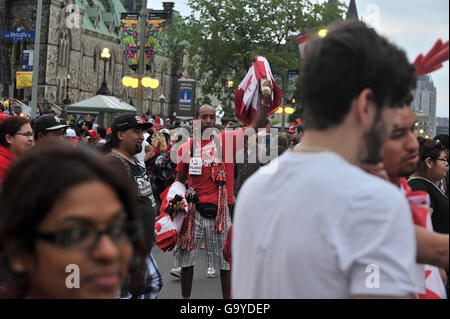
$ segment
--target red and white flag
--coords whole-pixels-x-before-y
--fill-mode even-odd
[[[236,116],[240,121],[246,125],[250,124],[255,116],[261,104],[260,83],[261,78],[265,78],[271,82],[273,87],[272,96],[272,102],[269,109],[269,115],[275,112],[277,108],[281,103],[281,98],[282,96],[281,91],[274,79],[267,59],[261,56],[255,56],[256,62],[253,63],[244,79],[243,79],[236,90],[234,99],[235,103],[235,110]]]
[[[400,182],[400,189],[407,199],[409,203],[413,217],[413,221],[416,226],[420,226],[432,231],[433,230],[431,216],[429,212],[430,202],[429,194],[423,191],[412,191],[405,178],[402,178]],[[416,296],[419,299],[447,299],[445,287],[442,280],[439,269],[436,266],[426,265],[419,265],[422,266],[421,272],[425,272],[420,275],[423,281],[424,278],[424,287],[418,287],[425,291],[423,291]]]
[[[310,39],[310,34],[305,35],[297,39],[297,42],[299,49],[301,57],[303,57],[306,49],[307,47],[308,42]]]

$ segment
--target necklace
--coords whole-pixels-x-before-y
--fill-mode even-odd
[[[408,179],[408,182],[412,180],[419,179],[419,180],[423,180],[429,183],[435,187],[442,195],[448,198],[448,196],[435,184],[431,181],[423,177],[417,176],[413,176]]]
[[[331,150],[327,148],[320,147],[304,146],[301,144],[297,146],[296,146],[293,151],[296,152],[331,152]]]

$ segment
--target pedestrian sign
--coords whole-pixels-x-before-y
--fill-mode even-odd
[[[192,104],[192,91],[188,90],[180,90],[180,99],[179,103],[184,105],[188,105]]]

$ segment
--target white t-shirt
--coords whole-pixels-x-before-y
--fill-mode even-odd
[[[134,156],[138,162],[139,165],[145,168],[146,166],[144,161],[145,157],[145,150],[146,146],[150,145],[147,141],[147,137],[148,139],[149,135],[148,133],[144,133],[144,140],[142,144],[142,148],[141,152],[137,154]]]
[[[414,227],[408,203],[397,187],[364,172],[356,166],[351,165],[338,155],[330,152],[314,153],[296,153],[288,151],[250,177],[241,189],[236,203],[232,244],[232,294],[234,298],[347,298],[357,295],[400,296],[413,295],[417,292],[414,277],[416,250]]]

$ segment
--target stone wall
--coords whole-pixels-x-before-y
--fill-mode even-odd
[[[134,74],[128,67],[123,57],[120,40],[97,33],[89,30],[66,27],[66,16],[65,9],[58,0],[44,0],[41,30],[41,48],[39,68],[39,80],[38,103],[42,103],[46,100],[59,106],[66,97],[67,75],[70,74],[69,89],[69,97],[73,103],[95,96],[102,83],[104,63],[100,58],[101,50],[106,47],[110,49],[112,62],[106,65],[106,82],[111,94],[136,105],[136,89],[122,87],[122,76]],[[176,101],[174,90],[177,78],[175,66],[166,54],[157,54],[150,75],[160,80],[160,86],[156,89],[144,88],[144,96],[143,111],[168,115],[169,105],[175,105]],[[15,0],[11,6],[10,15],[10,26],[12,30],[20,26],[27,30],[35,30],[36,8],[36,0]],[[61,53],[60,39],[67,34],[69,41],[69,55],[67,65],[60,64],[58,60]],[[15,78],[15,71],[20,70],[22,66],[12,63],[11,71],[13,83]],[[24,101],[28,103],[31,96],[31,89],[25,89]],[[29,39],[27,43],[27,49],[34,49],[34,39]],[[165,95],[165,102],[161,110],[160,95]],[[8,88],[12,97],[14,90],[13,84]],[[93,57],[97,53],[97,60]],[[97,64],[94,69],[95,59]]]

